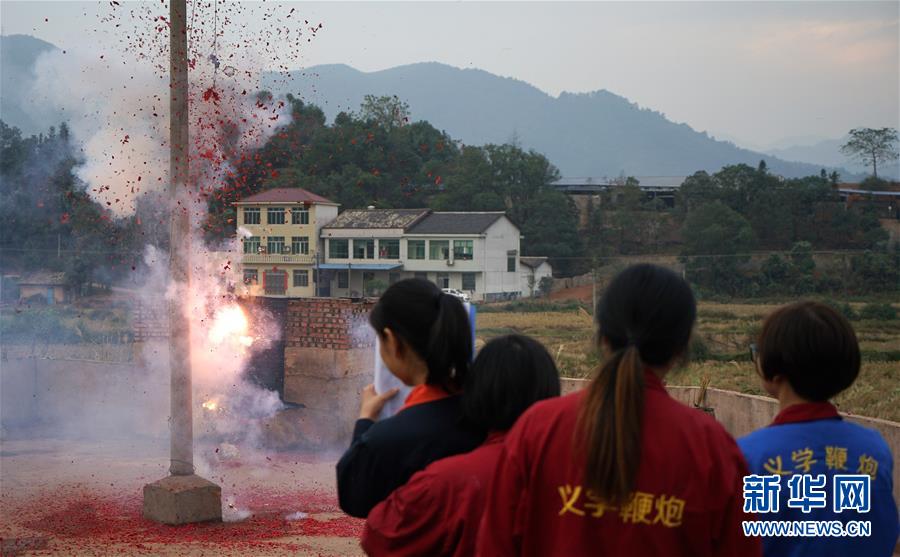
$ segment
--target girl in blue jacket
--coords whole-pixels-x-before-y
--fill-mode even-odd
[[[751,503],[759,521],[787,521],[793,528],[796,523],[814,521],[818,530],[805,537],[794,531],[763,537],[765,557],[844,556],[891,557],[898,539],[898,516],[893,494],[893,459],[889,446],[878,432],[844,420],[829,400],[852,385],[860,371],[860,352],[856,336],[849,322],[840,314],[824,304],[813,302],[799,302],[779,308],[766,319],[756,345],[751,345],[751,353],[765,390],[779,401],[780,410],[771,425],[738,440],[754,478],[745,479],[745,505]],[[771,501],[766,499],[773,484],[780,487]],[[860,522],[869,522],[871,532],[857,529]]]

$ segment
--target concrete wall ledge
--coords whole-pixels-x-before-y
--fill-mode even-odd
[[[708,388],[702,405],[713,409],[715,417],[735,439],[770,424],[778,411],[778,404],[776,400],[768,397],[747,394],[712,388]],[[879,431],[887,442],[893,455],[900,455],[900,423],[845,413],[841,413],[845,419],[863,426]],[[672,397],[688,405],[697,404],[701,388],[694,386],[666,386]],[[563,395],[585,388],[589,381],[585,379],[563,378],[562,383]],[[900,467],[895,461],[893,471],[894,499],[900,502]]]

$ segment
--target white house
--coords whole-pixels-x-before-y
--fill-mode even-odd
[[[468,292],[473,300],[496,300],[514,298],[522,295],[519,259],[520,247],[520,231],[502,212],[434,212],[429,209],[369,209],[345,211],[321,229],[325,260],[319,264],[319,296],[370,296],[378,294],[389,285],[403,278],[418,277],[434,281],[440,288],[454,288]]]
[[[539,288],[543,279],[548,277],[552,279],[552,267],[547,257],[520,257],[521,269],[521,280],[523,297],[532,297],[540,294]]]

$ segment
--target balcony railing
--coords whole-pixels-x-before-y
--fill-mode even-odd
[[[243,254],[242,262],[245,264],[301,264],[312,265],[315,261],[315,256],[306,254]]]

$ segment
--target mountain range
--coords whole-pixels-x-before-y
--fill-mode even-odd
[[[261,87],[277,94],[291,93],[322,108],[330,120],[341,111],[357,111],[365,95],[395,95],[408,103],[413,120],[426,120],[466,144],[504,143],[512,141],[546,155],[565,176],[685,176],[700,170],[713,172],[728,164],[745,163],[755,166],[763,159],[771,171],[789,178],[817,174],[822,167],[840,172],[844,179],[860,179],[859,168],[840,168],[845,159],[837,153],[798,148],[764,153],[742,148],[729,141],[720,141],[683,123],[670,122],[661,112],[640,106],[605,89],[587,93],[562,93],[556,98],[523,81],[502,77],[477,69],[461,69],[435,62],[410,64],[376,72],[362,72],[345,65],[323,65],[285,73],[263,73]],[[28,133],[37,133],[61,122],[64,116],[30,109],[29,84],[33,82],[35,63],[40,54],[56,49],[54,45],[27,35],[0,36],[0,118]]]
[[[291,93],[321,107],[330,119],[341,111],[356,111],[366,95],[395,95],[409,104],[413,120],[426,120],[467,144],[501,143],[513,140],[544,154],[567,176],[682,176],[700,170],[715,171],[728,164],[743,163],[755,166],[763,159],[772,172],[788,177],[818,174],[822,167],[840,172],[845,179],[860,178],[857,173],[841,168],[842,156],[827,161],[794,159],[788,151],[785,156],[742,148],[731,142],[718,140],[683,123],[672,122],[661,113],[638,105],[621,96],[605,90],[583,93],[564,93],[554,97],[523,81],[502,77],[477,69],[461,69],[439,63],[412,64],[374,72],[362,72],[345,65],[320,65],[284,74],[272,73],[264,75],[262,87],[276,93]]]

